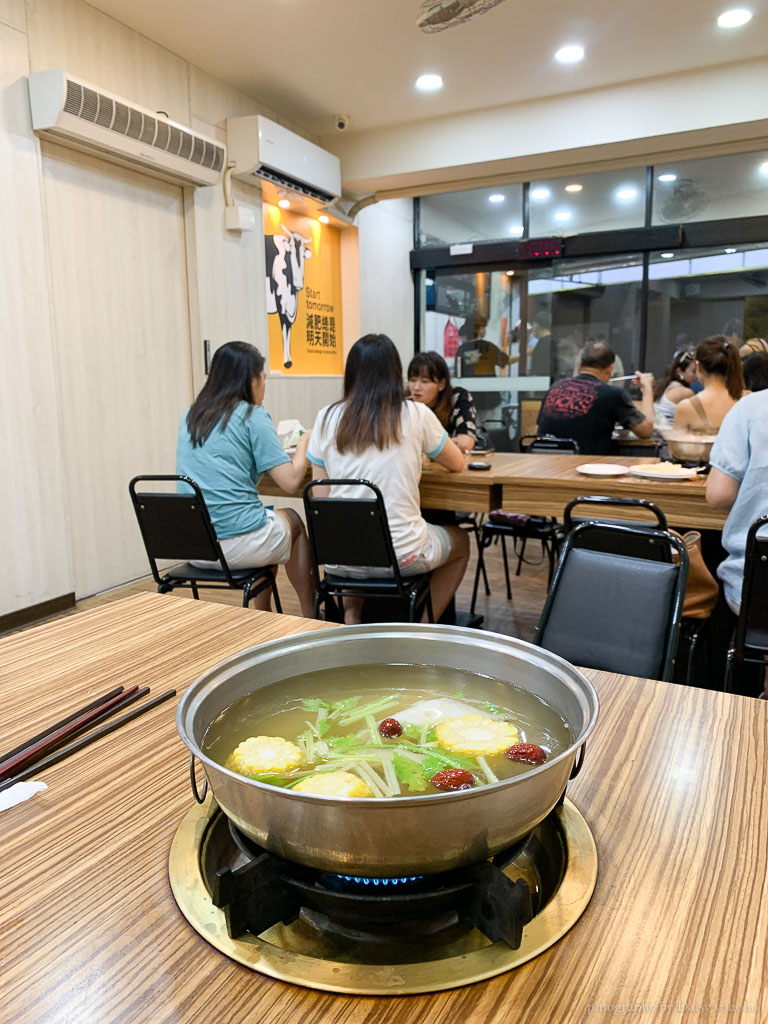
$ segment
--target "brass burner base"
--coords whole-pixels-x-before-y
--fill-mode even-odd
[[[182,820],[172,843],[169,861],[169,874],[172,891],[180,910],[197,932],[215,948],[246,967],[283,981],[330,992],[365,995],[404,995],[450,989],[493,977],[525,963],[554,944],[574,925],[588,904],[596,884],[598,863],[595,843],[586,821],[568,799],[555,813],[561,837],[567,849],[567,862],[562,879],[550,899],[524,930],[521,947],[514,951],[502,941],[492,943],[473,929],[433,951],[434,959],[424,962],[382,963],[349,963],[339,949],[318,947],[311,919],[302,916],[290,925],[278,924],[257,938],[248,934],[234,940],[228,936],[224,912],[214,906],[207,887],[202,860],[210,832],[221,812],[210,797],[205,805],[195,805]]]

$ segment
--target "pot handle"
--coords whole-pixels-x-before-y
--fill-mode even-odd
[[[208,790],[208,780],[206,776],[201,795],[198,789],[195,771],[195,755],[190,753],[190,758],[189,771],[191,788],[195,799],[198,804],[204,804]]]
[[[586,746],[586,742],[581,745],[579,749],[576,760],[570,774],[569,779],[574,779],[579,773],[582,767],[584,759]]]

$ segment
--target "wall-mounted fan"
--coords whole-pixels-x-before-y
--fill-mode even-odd
[[[705,209],[709,202],[709,197],[707,192],[696,185],[691,178],[680,178],[674,185],[670,196],[660,203],[658,208],[662,219],[670,223],[676,223],[690,220]]]
[[[424,33],[435,33],[461,24],[476,16],[484,13],[503,2],[503,0],[423,0],[417,19],[417,24]]]

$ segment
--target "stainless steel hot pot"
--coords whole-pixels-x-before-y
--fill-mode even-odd
[[[176,724],[182,740],[203,765],[213,794],[224,812],[241,830],[275,855],[312,867],[344,874],[391,876],[439,872],[487,858],[526,835],[554,807],[583,758],[585,742],[594,725],[598,707],[596,694],[589,680],[568,662],[535,646],[507,636],[449,626],[410,624],[384,624],[323,629],[262,644],[244,651],[208,670],[187,689],[177,707]],[[513,683],[539,696],[559,712],[571,727],[575,742],[559,756],[516,778],[468,791],[384,799],[344,799],[298,793],[251,780],[222,767],[204,754],[200,746],[208,727],[225,708],[248,693],[281,681],[289,693],[291,677],[311,670],[374,663],[418,664],[463,669]],[[506,682],[498,683],[496,702],[503,704]]]

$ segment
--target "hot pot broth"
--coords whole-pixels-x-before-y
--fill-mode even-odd
[[[334,796],[396,796],[435,795],[446,789],[478,787],[523,774],[538,765],[510,759],[507,749],[535,743],[548,761],[569,747],[574,740],[569,726],[555,710],[538,697],[509,683],[461,670],[416,665],[362,665],[313,671],[255,691],[228,706],[209,727],[200,746],[213,760],[244,775],[273,785]],[[402,734],[389,724],[392,719],[402,728]],[[340,790],[336,783],[343,775],[345,782]]]

